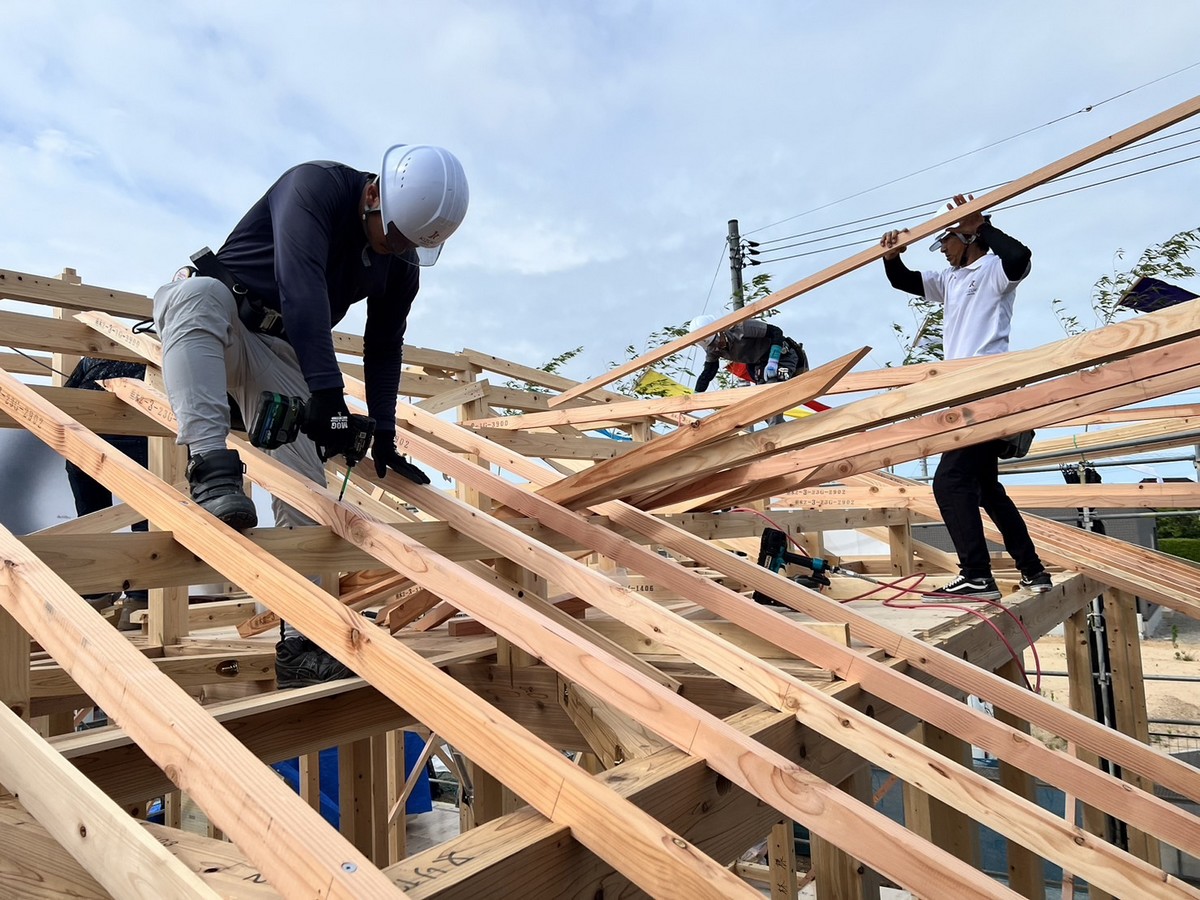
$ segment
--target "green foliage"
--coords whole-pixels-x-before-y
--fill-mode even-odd
[[[1165,538],[1179,538],[1200,539],[1200,516],[1194,515],[1163,515],[1156,518],[1156,536],[1161,540]],[[1162,513],[1170,513],[1172,510],[1158,510]]]
[[[900,365],[904,366],[928,362],[939,361],[943,358],[944,308],[942,304],[930,300],[922,296],[909,297],[908,306],[913,315],[914,327],[911,333],[899,323],[893,323],[893,330],[898,342],[905,353]]]
[[[1118,313],[1129,312],[1116,305],[1120,298],[1140,277],[1153,277],[1168,281],[1193,278],[1198,272],[1189,262],[1190,253],[1200,248],[1200,228],[1179,232],[1160,244],[1149,248],[1142,253],[1135,265],[1126,271],[1103,276],[1094,283],[1092,294],[1092,307],[1098,328],[1113,323]],[[1079,334],[1086,330],[1077,317],[1067,314],[1064,302],[1056,298],[1052,303],[1056,316],[1067,335]],[[1125,252],[1119,248],[1115,255],[1115,260],[1124,260]]]
[[[633,344],[628,344],[624,351],[626,362],[636,359],[642,355],[673,341],[688,333],[689,320],[679,324],[665,325],[650,334],[640,350]],[[656,372],[680,382],[690,379],[694,373],[687,367],[686,357],[690,350],[686,349],[670,355],[656,362],[652,367]],[[628,375],[609,385],[609,389],[633,397],[648,397],[661,396],[663,392],[640,390],[635,388],[644,371]],[[620,363],[609,361],[609,368],[616,368]]]
[[[552,374],[558,374],[563,366],[583,351],[583,345],[570,350],[566,351],[554,357],[548,362],[538,368],[542,371]],[[523,380],[509,379],[503,383],[503,387],[512,390],[539,393],[551,393],[547,388]],[[518,414],[520,410],[504,409],[497,410],[501,415],[506,416]]]
[[[656,372],[685,384],[698,374],[688,367],[688,357],[698,356],[698,365],[703,367],[704,353],[698,346],[694,345],[655,362],[651,368]],[[640,351],[633,343],[624,348],[625,362],[631,361],[688,333],[689,321],[676,325],[666,325],[651,333]],[[632,397],[648,397],[661,396],[663,392],[636,387],[644,372],[639,372],[614,382],[608,388]],[[772,276],[768,273],[761,273],[753,277],[749,285],[744,286],[743,299],[747,306],[773,293],[770,286]],[[714,379],[715,390],[722,390],[743,386],[744,382],[729,373],[722,368]],[[780,311],[776,308],[762,314],[762,318],[770,318]],[[732,296],[724,308],[733,309],[733,300]],[[609,368],[617,368],[618,362],[609,362]]]
[[[1200,564],[1200,538],[1160,538],[1158,542],[1158,548],[1161,552],[1195,562]]]

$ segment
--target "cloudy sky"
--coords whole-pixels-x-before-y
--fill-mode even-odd
[[[1189,5],[1176,2],[1015,2],[975,5],[802,2],[569,2],[177,2],[43,3],[0,4],[6,47],[0,58],[0,268],[50,275],[74,266],[88,283],[151,294],[198,246],[218,246],[238,218],[286,167],[326,157],[373,171],[389,143],[436,142],[457,152],[472,185],[469,216],[425,281],[408,329],[410,343],[449,350],[472,347],[535,366],[579,345],[585,350],[564,373],[582,380],[597,375],[658,327],[724,308],[731,292],[725,238],[729,218],[766,248],[822,239],[762,255],[776,289],[867,247],[892,219],[919,222],[949,196],[1013,179],[1200,93],[1199,40]],[[1013,347],[1031,347],[1062,336],[1051,306],[1056,297],[1088,325],[1092,283],[1178,231],[1200,225],[1200,161],[1194,162],[1200,118],[1171,129],[1169,139],[1120,156],[1122,165],[1049,186],[1023,199],[1045,198],[995,213],[995,223],[1033,247],[1034,271],[1019,293]],[[911,324],[905,302],[874,265],[784,305],[778,321],[819,362],[870,344],[872,367],[901,358],[891,323]],[[941,259],[920,247],[909,250],[909,266],[933,268]]]

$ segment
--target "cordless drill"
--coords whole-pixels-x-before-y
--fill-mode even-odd
[[[812,575],[798,575],[790,579],[801,585],[817,590],[830,585],[827,573],[836,571],[836,567],[827,560],[788,552],[787,547],[788,537],[785,532],[772,528],[765,528],[761,537],[757,564],[776,573],[781,572],[786,565],[793,564],[803,566],[812,570]],[[781,605],[773,598],[759,591],[754,591],[753,598],[757,603],[768,605]]]
[[[249,439],[253,446],[268,450],[277,448],[296,440],[307,413],[307,406],[303,398],[283,395],[277,392],[263,391],[249,431]],[[375,430],[375,420],[367,415],[349,414],[347,420],[349,446],[344,455],[347,466],[346,481],[352,468],[365,457]],[[344,496],[346,480],[341,491]]]

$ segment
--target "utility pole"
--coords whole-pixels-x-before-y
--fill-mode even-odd
[[[730,219],[728,223],[728,236],[729,254],[731,273],[732,294],[734,307],[741,309],[744,305],[744,287],[742,275],[743,259],[738,219]]]

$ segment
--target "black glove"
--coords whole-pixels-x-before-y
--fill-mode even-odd
[[[398,474],[417,484],[430,484],[430,478],[419,468],[396,451],[394,432],[377,432],[375,436],[372,451],[377,476],[381,478],[385,477],[389,467]]]
[[[351,447],[351,434],[348,410],[341,387],[315,390],[307,403],[305,418],[301,428],[304,434],[314,441],[321,460],[325,461],[335,456],[344,454]]]

